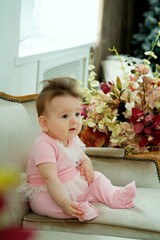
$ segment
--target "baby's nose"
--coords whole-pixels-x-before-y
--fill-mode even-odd
[[[75,116],[72,116],[70,120],[71,123],[75,123],[77,119],[76,118]]]

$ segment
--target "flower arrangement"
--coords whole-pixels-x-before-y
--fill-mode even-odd
[[[95,80],[96,74],[94,70],[94,65],[90,64],[89,71],[88,88],[84,90],[84,101],[82,106],[83,124],[83,128],[80,134],[81,140],[89,147],[93,146],[96,147],[103,147],[103,146],[124,148],[126,152],[146,152],[160,149],[160,65],[156,64],[156,69],[154,73],[152,73],[150,65],[152,59],[156,59],[157,57],[154,53],[155,46],[160,48],[160,31],[159,31],[152,45],[151,51],[144,52],[147,57],[142,64],[138,64],[130,57],[121,57],[114,46],[110,51],[114,51],[121,62],[122,67],[123,77],[117,77],[115,82],[99,82]],[[130,70],[128,73],[128,67],[129,66]]]

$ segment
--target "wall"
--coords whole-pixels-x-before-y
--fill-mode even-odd
[[[9,93],[14,86],[14,77],[15,73],[14,64],[14,57],[18,56],[19,31],[20,15],[20,0],[1,0],[0,3],[0,27],[1,31],[0,44],[0,91],[4,91]]]

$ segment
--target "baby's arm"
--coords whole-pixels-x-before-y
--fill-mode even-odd
[[[81,211],[79,209],[76,204],[72,201],[71,201],[66,192],[62,184],[57,176],[57,167],[55,163],[44,163],[38,165],[38,169],[44,180],[47,187],[47,189],[51,197],[56,204],[61,208],[64,213],[73,217],[80,218],[84,213]]]
[[[92,183],[94,175],[93,167],[91,161],[89,157],[84,153],[83,156],[83,160],[80,166],[79,165],[80,174],[85,176],[87,181],[89,185]]]

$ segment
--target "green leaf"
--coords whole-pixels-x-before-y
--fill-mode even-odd
[[[119,91],[123,90],[122,89],[122,85],[121,81],[119,77],[117,77],[116,81],[116,85]]]

